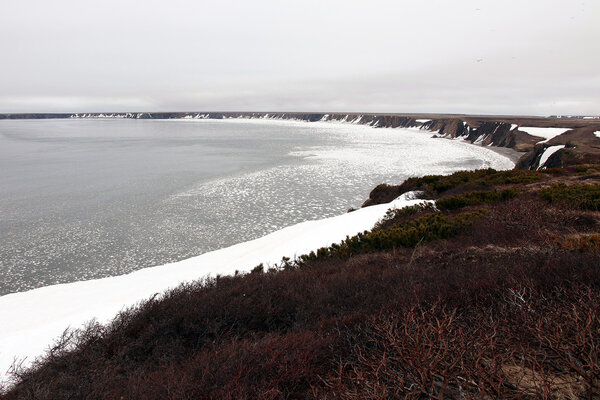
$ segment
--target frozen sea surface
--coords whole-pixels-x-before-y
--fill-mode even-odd
[[[121,310],[185,282],[193,281],[205,276],[226,275],[233,274],[237,271],[244,273],[261,263],[267,266],[280,262],[282,255],[291,258],[340,241],[372,227],[385,213],[388,208],[399,208],[420,203],[424,200],[413,200],[412,196],[404,195],[390,203],[363,208],[351,213],[345,213],[334,217],[296,224],[259,238],[207,253],[171,264],[141,269],[125,275],[42,287],[29,291],[0,296],[0,321],[11,321],[6,324],[0,324],[0,384],[9,378],[8,374],[14,361],[25,367],[30,366],[33,360],[44,353],[66,328],[76,329],[82,327],[85,322],[93,320],[100,323],[107,323]]]
[[[398,183],[410,176],[487,167],[505,169],[514,166],[509,160],[487,149],[455,141],[430,138],[428,132],[402,129],[379,129],[348,124],[250,120],[199,121],[163,120],[56,120],[0,121],[0,295],[55,284],[125,274],[141,268],[169,263],[256,238],[296,223],[341,214],[351,207],[358,207],[377,183]]]

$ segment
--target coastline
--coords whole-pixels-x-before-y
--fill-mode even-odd
[[[460,169],[507,169],[515,167],[513,163],[482,146],[472,146],[461,140],[433,140],[430,133],[423,129],[374,129],[370,126],[333,121],[308,123],[302,120],[229,119],[225,120],[158,120],[138,121],[114,120],[74,120],[48,121],[49,126],[70,132],[97,127],[110,130],[129,129],[136,131],[155,130],[168,132],[172,129],[176,136],[191,137],[188,133],[214,130],[215,140],[222,142],[232,139],[231,135],[218,133],[223,130],[255,132],[264,137],[265,149],[271,137],[283,138],[275,143],[294,144],[282,153],[286,166],[263,170],[259,168],[242,168],[226,175],[214,177],[207,181],[196,179],[166,194],[166,200],[159,209],[171,214],[157,213],[157,219],[135,210],[119,220],[139,227],[134,235],[125,234],[139,246],[146,246],[145,235],[160,243],[142,255],[143,262],[129,261],[125,246],[118,246],[116,254],[103,245],[100,249],[108,258],[101,254],[92,261],[89,268],[79,269],[79,254],[71,244],[76,236],[61,228],[60,221],[47,225],[51,230],[60,232],[45,239],[40,234],[23,241],[20,236],[3,248],[6,261],[16,259],[11,275],[6,271],[2,294],[32,289],[44,285],[121,275],[133,270],[183,259],[261,236],[294,223],[336,215],[361,205],[375,185],[382,183],[394,184],[422,174],[449,174]],[[228,219],[243,221],[242,228],[231,229],[223,235],[202,228],[207,220],[215,227],[222,226],[210,213],[194,211],[198,204],[206,204]],[[38,270],[55,272],[45,281],[26,269],[28,260],[16,253],[20,251],[40,251]],[[40,132],[47,126],[45,121],[32,120],[5,124],[1,131],[25,128]],[[181,221],[179,232],[193,232],[182,247],[176,243],[177,238],[169,233],[172,220],[168,214]],[[255,151],[255,159],[263,166],[272,154],[260,154]],[[89,246],[100,245],[97,234],[91,232]],[[190,145],[186,161],[197,159],[196,151]],[[68,269],[55,262],[51,269],[42,270],[54,259],[60,259]],[[283,178],[301,185],[287,185],[282,180],[278,189],[275,183]],[[99,216],[105,219],[116,217],[108,209]],[[2,176],[19,176],[17,171],[5,170]],[[303,133],[298,141],[289,135],[296,130]],[[49,255],[50,244],[57,248],[56,257]],[[14,202],[14,219],[18,218],[19,203]],[[55,199],[50,198],[37,209],[42,210]],[[172,164],[185,169],[191,168],[175,160]],[[40,192],[31,185],[31,197]],[[213,197],[225,200],[212,204]],[[286,205],[280,214],[277,204]],[[93,217],[99,227],[103,220]],[[35,202],[22,203],[22,209]],[[291,167],[303,164],[301,169]],[[313,192],[307,198],[305,191]],[[158,173],[171,173],[164,169]]]
[[[461,139],[472,144],[478,144],[506,157],[520,169],[538,169],[541,155],[547,146],[568,141],[581,144],[583,149],[564,150],[550,160],[550,166],[557,166],[557,160],[562,159],[558,164],[576,163],[588,153],[594,153],[593,159],[600,157],[594,146],[588,146],[592,140],[590,133],[600,128],[600,118],[580,117],[505,115],[414,113],[304,112],[194,111],[184,112],[126,112],[1,114],[0,119],[121,119],[197,121],[204,120],[244,120],[312,122],[337,122],[381,128],[400,128],[419,129],[448,139]],[[554,143],[548,143],[550,131],[564,132],[550,135]],[[508,148],[516,151],[496,150]]]
[[[486,146],[489,150],[493,151],[507,158],[516,165],[523,156],[525,153],[512,149],[512,148],[496,146]],[[476,145],[476,144],[469,143],[469,144]]]
[[[339,121],[341,120],[310,121],[295,119],[265,118],[254,118],[241,117],[237,118],[227,118],[222,121],[245,121],[260,122],[275,121],[281,123],[299,123],[320,124],[324,124],[328,125],[332,124],[351,125],[358,125],[358,123]],[[500,146],[492,145],[485,146],[480,144],[473,143],[463,139],[462,141],[470,145],[488,149],[510,160],[514,164],[513,169],[525,153],[516,150],[512,148]],[[434,135],[438,131],[432,131],[426,128],[420,127],[400,128],[402,127],[395,128],[389,127],[379,128],[374,126],[371,128],[386,129],[407,129],[420,132],[424,134]],[[204,119],[180,118],[180,121],[218,121],[220,120]],[[454,140],[459,138],[436,137],[436,138]]]
[[[362,209],[333,217],[296,224],[262,237],[177,262],[138,270],[129,274],[106,278],[55,285],[10,294],[0,297],[0,320],[12,322],[0,327],[0,382],[6,379],[11,364],[16,360],[23,361],[23,366],[29,365],[47,349],[64,332],[65,328],[76,329],[91,321],[106,323],[116,316],[118,312],[134,306],[140,302],[154,296],[159,296],[184,283],[218,276],[249,272],[260,263],[268,267],[280,262],[283,257],[294,258],[369,229],[385,215],[388,209],[405,207],[425,202],[405,195],[392,202]]]
[[[332,125],[355,126],[365,126],[380,129],[405,129],[422,133],[428,135],[434,135],[439,131],[433,131],[427,128],[421,127],[381,127],[362,124],[356,122],[336,120],[337,119],[311,121],[302,119],[297,119],[273,118],[269,117],[265,118],[261,117],[253,118],[245,116],[233,117],[219,119],[205,118],[170,118],[169,121],[179,121],[188,123],[215,122],[219,121],[228,122],[253,122],[258,123],[273,122],[291,125],[296,125],[305,126],[305,124],[316,125],[323,124],[322,126],[332,127]],[[486,146],[469,141],[458,137],[454,138],[446,137],[434,137],[438,139],[459,140],[467,144],[490,150],[508,159],[512,162],[514,167],[525,153],[508,147],[498,146],[491,144]]]
[[[257,265],[263,263],[267,265],[279,262],[282,257],[293,257],[342,240],[346,237],[371,228],[381,218],[389,208],[411,205],[421,201],[402,198],[394,202],[364,209],[335,217],[305,222],[285,228],[263,237],[173,263],[142,269],[126,275],[43,287],[24,292],[19,292],[0,297],[0,319],[13,321],[10,328],[0,333],[0,341],[10,352],[0,350],[0,382],[15,357],[26,360],[25,365],[31,362],[64,331],[65,327],[78,328],[88,321],[95,319],[100,322],[108,322],[122,309],[133,306],[143,300],[186,282],[220,274],[233,274],[237,272],[247,272]],[[255,122],[301,123],[305,125],[306,121],[272,119],[247,119]],[[424,129],[414,128],[409,130],[430,136],[431,132]],[[329,126],[340,124],[352,124],[338,121],[322,121]],[[297,242],[299,234],[305,235],[300,247]],[[493,151],[492,146],[475,146]],[[182,269],[177,273],[172,267]],[[504,153],[499,155],[510,160]],[[23,313],[22,309],[28,309],[28,313]],[[473,145],[465,140],[465,145]],[[109,297],[102,297],[108,293]]]

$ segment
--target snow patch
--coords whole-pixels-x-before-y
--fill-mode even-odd
[[[421,197],[424,193],[423,191],[411,191],[405,193],[398,197],[395,201],[408,201],[420,199]],[[430,202],[432,201],[428,201],[426,202]]]
[[[595,131],[594,134],[596,137],[600,138],[600,131]]]
[[[519,130],[526,132],[532,135],[544,138],[545,140],[538,143],[546,142],[551,139],[573,128],[552,128],[530,127],[520,127]]]
[[[552,155],[559,150],[565,147],[565,145],[558,145],[554,146],[551,146],[547,148],[546,149],[542,155],[539,162],[538,169],[539,169],[544,166],[544,165],[547,161],[551,155]]]
[[[416,119],[416,122],[424,124],[425,123],[427,123],[431,121],[431,119]]]
[[[389,208],[400,208],[431,201],[415,199],[420,193],[408,192],[392,202],[360,209],[353,212],[325,219],[309,221],[288,227],[257,239],[232,246],[178,262],[139,270],[126,275],[43,287],[29,291],[0,296],[0,321],[10,321],[0,325],[0,382],[6,379],[8,370],[15,359],[24,360],[23,366],[31,365],[34,358],[42,354],[67,327],[76,328],[82,327],[85,322],[95,319],[101,323],[108,322],[120,311],[154,295],[185,282],[196,280],[206,276],[229,275],[237,272],[247,272],[259,264],[272,265],[281,261],[284,256],[292,258],[329,245],[372,228],[386,213]]]
[[[484,140],[486,136],[487,135],[481,135],[472,143],[478,145],[482,144],[482,143]]]

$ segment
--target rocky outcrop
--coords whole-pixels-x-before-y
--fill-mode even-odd
[[[403,186],[397,185],[381,184],[377,186],[370,192],[369,197],[360,207],[367,207],[373,205],[379,204],[388,203],[399,197],[405,191]]]
[[[594,125],[570,130],[549,140],[535,145],[533,149],[522,157],[517,164],[515,168],[524,169],[535,169],[544,168],[565,167],[573,165],[585,164],[600,163],[600,138],[595,135],[595,132],[600,132],[600,128]],[[544,161],[542,158],[544,154],[550,147],[564,146],[553,153]]]

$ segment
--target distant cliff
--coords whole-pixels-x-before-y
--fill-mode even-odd
[[[117,119],[221,119],[236,118],[298,120],[311,122],[328,121],[365,125],[381,128],[417,128],[430,131],[437,137],[465,140],[474,144],[510,148],[524,153],[516,167],[520,169],[535,169],[543,167],[562,167],[575,164],[600,162],[600,138],[594,134],[600,131],[600,119],[544,117],[455,115],[441,114],[382,114],[352,113],[240,112],[128,112],[124,113],[28,114],[0,114],[0,119],[102,118]],[[548,140],[521,130],[523,126],[542,128],[564,128],[567,131]]]

